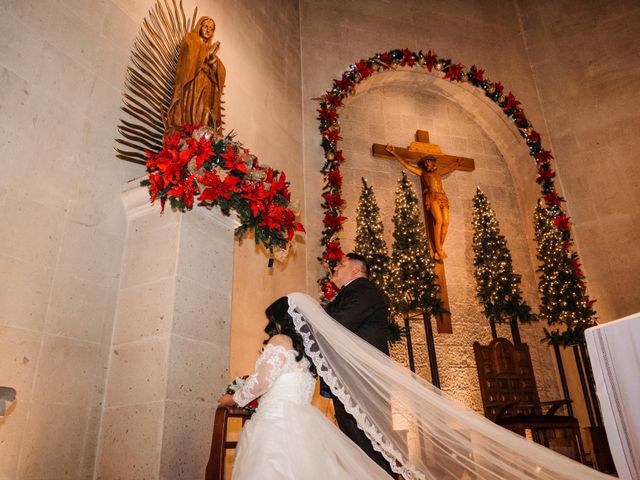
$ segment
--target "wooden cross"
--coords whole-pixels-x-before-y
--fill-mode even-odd
[[[429,143],[428,131],[416,130],[416,141],[412,142],[408,148],[393,147],[396,154],[417,169],[417,162],[424,156],[434,158],[436,167],[450,171],[456,170],[473,171],[475,167],[474,160],[469,158],[444,154],[439,146]],[[445,273],[443,260],[436,255],[436,247],[434,241],[435,235],[434,231],[435,227],[433,218],[428,206],[423,203],[425,223],[430,241],[430,247],[432,255],[437,258],[435,271],[439,279],[440,291],[440,297],[443,302],[445,309],[449,310],[449,304]],[[438,333],[452,333],[451,315],[447,313],[437,321],[437,327]],[[395,160],[394,156],[386,150],[386,145],[378,144],[373,144],[372,149],[373,156]],[[426,193],[424,175],[421,176],[422,195],[423,201]]]

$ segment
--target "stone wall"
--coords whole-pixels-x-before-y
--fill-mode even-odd
[[[524,296],[530,304],[537,302],[534,269],[529,253],[532,241],[522,234],[531,220],[529,212],[524,212],[518,207],[521,203],[511,173],[497,146],[471,114],[458,104],[423,82],[408,83],[405,71],[380,74],[385,78],[350,100],[341,117],[341,130],[345,139],[342,146],[346,161],[342,169],[344,180],[345,215],[349,218],[342,238],[346,252],[354,248],[356,208],[363,176],[373,187],[381,210],[387,245],[391,252],[395,193],[402,169],[396,161],[372,157],[370,151],[372,141],[406,147],[413,139],[416,129],[428,130],[431,142],[440,145],[445,153],[469,157],[475,159],[475,170],[471,172],[456,172],[445,178],[444,184],[451,206],[451,220],[445,247],[448,257],[445,264],[454,334],[436,334],[436,352],[442,389],[482,413],[482,406],[473,351],[473,341],[488,343],[491,339],[489,326],[475,297],[475,280],[473,276],[472,225],[472,198],[478,185],[484,191],[494,209],[513,256],[515,270],[523,276]],[[540,324],[522,328],[523,341],[530,345],[541,398],[556,398],[558,394],[552,359],[538,344],[542,334]],[[422,320],[412,323],[413,346],[417,372],[430,380],[428,357]],[[406,342],[393,347],[393,357],[408,365]],[[419,177],[409,174],[420,197]],[[510,338],[509,328],[500,328],[500,335]],[[414,80],[423,80],[420,75],[413,75]]]
[[[0,300],[0,383],[18,389],[18,405],[0,426],[0,478],[93,478],[107,372],[126,224],[120,193],[125,182],[144,173],[144,168],[116,160],[113,148],[124,75],[133,41],[153,1],[116,0],[43,2],[9,1],[0,5],[0,112],[0,156],[4,170],[0,178],[0,214],[2,218],[0,268],[3,279]],[[293,199],[303,199],[300,128],[300,70],[298,5],[292,1],[199,1],[199,14],[212,16],[217,22],[216,38],[221,41],[220,57],[227,68],[226,125],[263,162],[286,171],[292,182]],[[287,266],[266,270],[267,256],[255,251],[251,238],[235,251],[236,284],[243,287],[234,291],[234,316],[238,325],[236,348],[239,372],[250,370],[261,341],[262,310],[276,296],[302,283],[305,274],[303,241]],[[185,12],[192,14],[196,1],[184,1]]]
[[[640,3],[628,0],[607,4],[593,0],[579,2],[546,0],[541,2],[516,2],[521,12],[524,37],[549,133],[549,139],[557,160],[559,178],[567,199],[568,211],[574,224],[574,235],[588,281],[590,294],[597,300],[595,307],[603,323],[640,311],[640,293],[637,287],[640,268],[640,152],[640,137],[637,131],[640,121],[640,93],[637,87],[640,77],[638,61],[640,57]]]

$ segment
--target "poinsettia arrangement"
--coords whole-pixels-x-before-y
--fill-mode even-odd
[[[226,393],[233,395],[245,385],[249,375],[243,375],[245,376],[235,378],[232,383],[227,386]],[[258,406],[258,399],[254,399],[242,408],[248,411],[252,414],[255,413]]]
[[[272,257],[282,261],[285,257],[295,233],[304,230],[303,225],[296,220],[296,214],[291,207],[289,184],[284,173],[267,166],[260,165],[257,158],[253,155],[230,135],[219,138],[211,128],[185,125],[176,133],[165,136],[163,149],[157,153],[147,152],[147,163],[148,179],[141,183],[149,188],[151,203],[159,199],[163,212],[168,199],[172,207],[182,211],[191,210],[195,202],[207,207],[219,206],[223,214],[229,215],[232,210],[237,214],[240,223],[234,234],[241,240],[248,232],[253,232],[256,244],[262,243]]]

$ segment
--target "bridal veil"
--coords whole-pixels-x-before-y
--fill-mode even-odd
[[[303,337],[306,352],[316,366],[318,373],[353,416],[374,445],[390,463],[393,470],[407,479],[491,479],[507,479],[582,480],[611,478],[496,425],[453,399],[423,379],[394,361],[334,321],[312,297],[301,293],[288,294],[291,315],[297,330]]]

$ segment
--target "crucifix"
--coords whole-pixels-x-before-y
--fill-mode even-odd
[[[416,141],[412,142],[408,148],[395,147],[379,144],[373,144],[372,149],[374,156],[397,160],[410,172],[420,176],[424,203],[424,216],[430,242],[431,253],[436,262],[435,271],[439,279],[440,293],[445,309],[449,311],[449,306],[444,265],[445,252],[443,246],[449,223],[449,206],[448,199],[442,185],[442,176],[457,170],[468,171],[473,171],[475,167],[473,159],[443,154],[441,148],[437,145],[429,143],[429,136],[427,131],[416,130]],[[442,318],[437,320],[437,327],[438,333],[452,333],[452,327],[450,313],[445,313]]]

